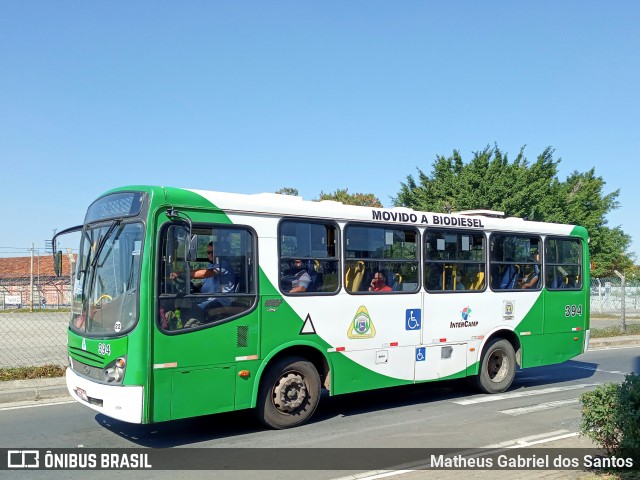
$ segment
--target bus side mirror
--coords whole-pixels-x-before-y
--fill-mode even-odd
[[[63,251],[59,250],[54,254],[54,267],[55,275],[59,277],[62,273],[62,252]]]
[[[54,271],[56,276],[61,276],[62,272],[62,250],[56,250],[57,246],[57,238],[61,236],[81,231],[83,227],[82,224],[74,227],[68,228],[56,233],[53,237],[51,242],[52,246],[53,254],[54,266]]]

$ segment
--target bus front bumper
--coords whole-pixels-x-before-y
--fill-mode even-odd
[[[584,342],[583,349],[583,353],[585,353],[587,352],[589,348],[590,336],[590,329],[587,329],[585,332]]]
[[[106,416],[131,423],[142,423],[143,405],[143,395],[144,391],[142,386],[125,386],[107,385],[94,382],[78,375],[68,367],[66,373],[66,382],[68,391],[74,399]]]

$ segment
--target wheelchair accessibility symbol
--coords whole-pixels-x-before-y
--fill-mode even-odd
[[[426,347],[419,347],[417,348],[416,349],[416,362],[423,361],[427,360],[426,359]]]
[[[405,317],[405,328],[407,331],[416,330],[420,330],[421,326],[421,309],[407,309]]]

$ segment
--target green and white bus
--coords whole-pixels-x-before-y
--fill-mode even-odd
[[[79,230],[81,237],[73,288],[72,314],[68,331],[67,386],[72,398],[105,415],[131,423],[150,423],[252,408],[266,425],[277,429],[300,425],[312,417],[324,388],[334,395],[439,380],[469,377],[483,393],[503,392],[510,387],[517,369],[563,362],[586,351],[589,339],[589,265],[587,230],[579,226],[534,222],[500,216],[499,212],[475,211],[448,214],[421,212],[405,208],[367,208],[274,194],[248,195],[152,186],[131,186],[108,191],[89,206],[84,223],[55,236]]]

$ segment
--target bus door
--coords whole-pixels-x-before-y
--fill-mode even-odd
[[[241,388],[250,391],[249,383],[238,377],[236,365],[241,358],[251,358],[258,355],[258,311],[255,307],[256,295],[253,234],[247,229],[223,226],[194,226],[190,260],[185,262],[185,252],[189,251],[187,229],[180,225],[172,225],[162,231],[159,294],[156,304],[153,346],[153,421],[175,419],[227,411],[238,407],[236,396],[238,383],[242,381]]]
[[[580,239],[572,238],[546,238],[545,243],[545,313],[544,334],[556,333],[577,332],[584,330],[587,326],[587,318],[589,297],[584,285],[582,243]]]
[[[455,376],[464,376],[467,365],[467,344],[468,332],[474,328],[452,328],[452,324],[459,325],[464,325],[463,317],[466,316],[468,324],[473,318],[468,303],[464,301],[468,294],[423,293],[421,295],[423,300],[421,338],[421,342],[415,349],[414,355],[415,365],[415,381],[435,380]]]

